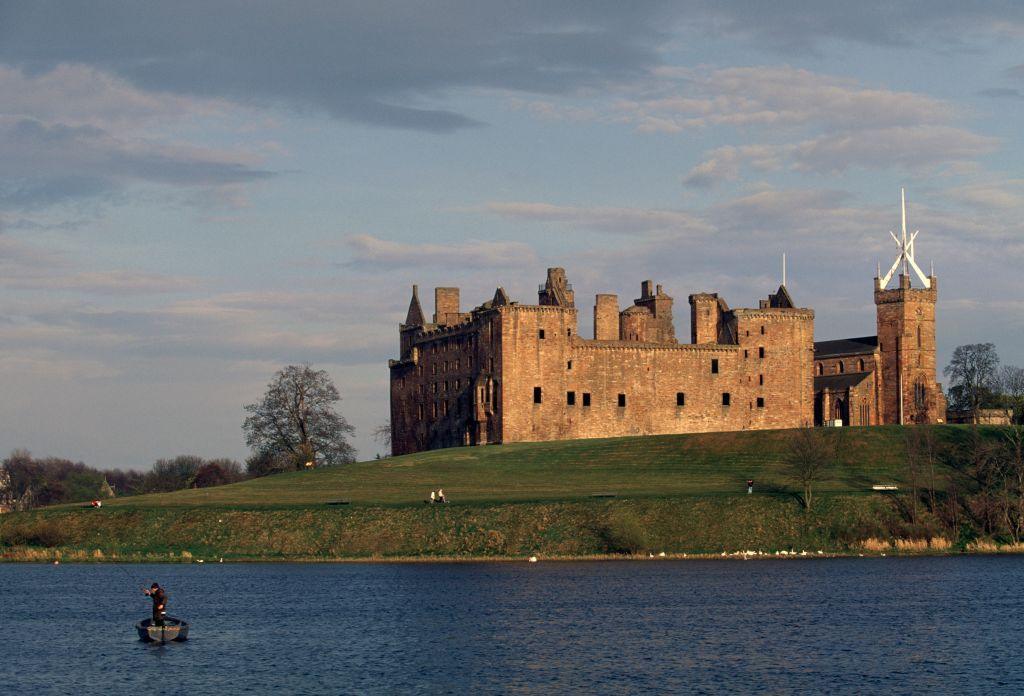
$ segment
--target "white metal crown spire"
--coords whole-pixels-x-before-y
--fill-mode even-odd
[[[926,290],[931,287],[931,281],[923,272],[916,263],[914,259],[914,243],[920,230],[912,232],[908,240],[907,232],[905,194],[904,190],[901,186],[901,238],[897,237],[894,232],[890,230],[890,235],[896,243],[900,251],[892,266],[880,282],[881,288],[885,288],[898,268],[902,267],[901,271],[902,275],[908,275],[911,267]]]

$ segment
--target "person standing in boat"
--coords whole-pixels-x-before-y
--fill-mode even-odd
[[[154,582],[149,590],[143,590],[145,594],[151,598],[153,603],[152,612],[152,625],[157,626],[163,626],[166,615],[166,606],[167,596],[163,588],[160,587],[158,583]]]

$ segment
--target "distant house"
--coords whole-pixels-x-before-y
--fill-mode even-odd
[[[969,409],[959,410],[947,409],[947,423],[966,424],[976,423],[982,425],[1007,425],[1011,424],[1014,414],[1012,409],[1008,410],[999,408],[983,408],[977,410],[975,419],[975,412]]]

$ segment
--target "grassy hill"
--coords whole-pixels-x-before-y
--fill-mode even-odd
[[[304,506],[344,500],[356,505],[396,505],[419,504],[440,486],[455,503],[574,500],[610,493],[620,497],[657,497],[740,493],[748,477],[754,479],[760,492],[779,491],[791,484],[782,465],[791,431],[752,431],[744,432],[598,439],[446,449],[337,467],[279,475],[226,486],[118,499],[105,504],[113,506]],[[828,430],[830,437],[843,437],[849,463],[837,470],[830,471],[818,490],[835,493],[865,493],[873,483],[902,481],[906,475],[904,430],[897,426]],[[964,429],[946,425],[935,430],[944,441],[955,441],[966,433]]]
[[[869,537],[919,536],[923,530],[906,526],[898,499],[871,492],[872,483],[904,483],[906,476],[905,429],[887,426],[826,431],[829,437],[842,437],[848,462],[829,473],[816,487],[817,502],[809,515],[801,508],[783,462],[793,431],[762,431],[586,440],[448,449],[339,467],[285,474],[225,486],[111,500],[100,511],[68,506],[0,516],[0,556],[11,559],[72,558],[89,559],[180,560],[194,557],[240,559],[328,559],[380,557],[421,557],[580,556],[622,552],[713,553],[743,549],[804,549],[850,550]],[[952,445],[969,435],[966,427],[935,426],[937,439]],[[453,503],[443,506],[422,504],[431,490],[442,486]],[[745,495],[746,479],[756,480],[756,495]]]

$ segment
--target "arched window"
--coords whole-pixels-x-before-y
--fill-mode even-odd
[[[917,347],[920,348],[922,347],[922,333],[920,324],[918,324],[917,329]]]
[[[839,361],[838,364],[838,373],[843,374],[845,371],[845,366],[843,362],[844,361]]]
[[[865,371],[865,364],[863,359],[859,359],[858,362],[858,371],[862,372]]]
[[[818,363],[817,366],[817,375],[821,376],[822,374],[823,376],[823,367],[822,363]]]
[[[914,386],[914,400],[915,406],[919,409],[924,409],[927,405],[927,388],[922,380],[918,380]]]

